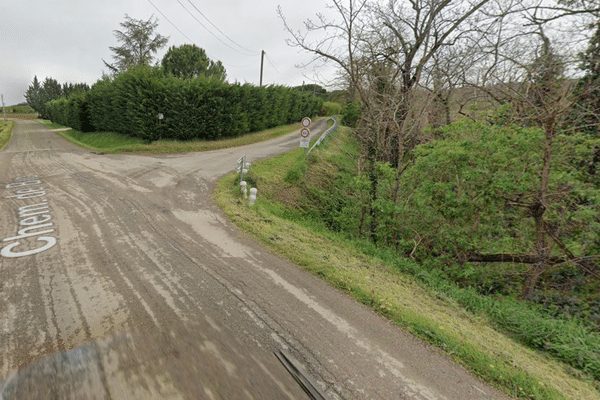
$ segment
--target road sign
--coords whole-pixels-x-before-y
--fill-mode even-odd
[[[310,144],[310,139],[308,138],[301,138],[300,141],[300,147],[303,148],[309,148]]]
[[[311,120],[309,117],[306,117],[302,119],[301,124],[304,128],[308,128],[311,124],[312,121]]]
[[[308,138],[310,135],[310,129],[308,128],[302,128],[300,132],[301,138]]]

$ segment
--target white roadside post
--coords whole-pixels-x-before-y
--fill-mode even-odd
[[[257,190],[256,188],[252,188],[250,189],[249,204],[251,206],[253,206],[256,200],[257,194]]]
[[[244,199],[247,199],[248,195],[247,194],[247,182],[245,181],[241,181],[240,184],[241,190],[243,194]]]

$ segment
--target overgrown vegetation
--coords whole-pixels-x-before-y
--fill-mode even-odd
[[[591,321],[573,316],[557,317],[536,302],[522,302],[519,295],[525,269],[509,264],[459,264],[440,253],[451,251],[445,248],[434,255],[420,248],[426,241],[441,246],[447,241],[453,245],[462,234],[460,223],[455,219],[452,224],[435,224],[438,213],[426,200],[431,193],[433,181],[453,160],[430,173],[431,177],[421,176],[422,182],[413,182],[409,196],[425,203],[421,215],[419,208],[411,208],[415,214],[405,229],[431,229],[431,235],[423,233],[422,244],[407,241],[406,250],[386,245],[383,231],[378,243],[356,236],[357,225],[369,222],[360,218],[364,210],[357,198],[368,193],[369,184],[356,174],[356,160],[359,156],[359,147],[346,130],[327,144],[327,149],[321,148],[306,161],[298,151],[252,165],[251,176],[262,194],[253,209],[244,207],[233,176],[222,180],[217,196],[218,202],[236,223],[287,258],[334,285],[393,321],[444,350],[479,375],[517,397],[540,399],[599,399],[600,335]],[[499,163],[475,151],[471,159],[459,146],[481,126],[465,131],[470,123],[464,122],[454,127],[453,135],[439,142],[439,156],[451,149],[456,153],[445,157],[472,167],[475,171],[472,184],[483,175],[483,170]],[[489,127],[498,137],[495,143],[480,146],[502,147],[498,141],[502,136],[514,140],[509,126]],[[463,181],[443,190],[454,200],[458,186],[466,193],[474,193],[462,174]],[[489,232],[482,228],[481,234],[473,237],[491,247],[494,242],[504,242],[501,237],[487,236]],[[540,132],[531,131],[521,139],[526,147],[540,138]],[[447,232],[456,230],[456,236],[444,237],[436,241],[434,232],[437,228]],[[569,365],[558,364],[521,347],[526,346]],[[433,153],[438,142],[414,149]],[[492,158],[514,157],[510,150]],[[502,164],[509,169],[512,158],[506,158]],[[380,172],[385,175],[387,166],[379,165]],[[484,328],[488,325],[494,327],[499,334]],[[379,203],[378,208],[384,214],[386,207]],[[425,166],[414,164],[415,172]],[[460,176],[449,171],[446,176]],[[310,243],[310,248],[304,248],[302,243]],[[502,339],[502,332],[512,339]],[[424,218],[423,224],[419,225],[418,218]],[[472,218],[465,226],[471,227]],[[489,216],[498,220],[502,216]],[[480,141],[490,140],[490,135]]]
[[[470,300],[464,304],[466,308],[485,313],[503,330],[510,332],[528,345],[545,351],[600,380],[600,277],[591,264],[586,267],[569,261],[558,244],[549,255],[552,265],[539,276],[540,282],[535,291],[535,302],[518,302],[527,281],[529,263],[535,263],[536,226],[529,210],[520,205],[537,192],[537,177],[541,174],[540,150],[545,140],[540,129],[486,124],[465,120],[445,127],[442,139],[418,146],[412,152],[414,160],[404,173],[398,189],[394,171],[388,164],[377,164],[378,185],[375,199],[370,199],[372,189],[368,177],[358,174],[352,158],[330,160],[334,172],[318,177],[317,184],[307,185],[297,177],[286,182],[300,184],[296,192],[303,194],[293,206],[303,215],[320,221],[331,230],[349,238],[369,239],[375,248],[401,257],[416,260],[427,272],[479,295],[493,297],[504,305],[504,312],[497,308],[492,300]],[[583,135],[559,136],[555,138],[556,149],[549,185],[553,198],[547,209],[547,223],[552,225],[561,244],[570,248],[576,257],[600,253],[600,191],[595,180],[580,168],[592,157],[592,150],[600,141]],[[464,298],[450,286],[427,283],[441,289],[460,303]],[[316,173],[301,162],[289,171]],[[377,229],[370,231],[374,217],[378,220]],[[563,300],[551,303],[552,298]],[[376,215],[369,214],[372,207]]]

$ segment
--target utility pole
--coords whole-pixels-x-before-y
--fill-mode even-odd
[[[3,94],[1,95],[0,96],[2,101],[2,105],[4,117],[4,121],[7,121],[6,114],[6,112],[3,98]]]
[[[264,58],[265,52],[266,51],[262,50],[261,55],[261,59],[260,76],[260,87],[262,87],[263,79],[263,74]]]

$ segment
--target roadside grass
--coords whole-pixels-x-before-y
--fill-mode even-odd
[[[40,122],[50,129],[59,129],[68,128],[64,126],[53,122],[49,120],[39,119],[36,120],[39,122]]]
[[[517,334],[512,336],[494,319],[494,315],[516,320],[529,314],[509,315],[515,309],[509,304],[502,305],[482,296],[461,289],[412,260],[399,258],[374,247],[368,242],[348,239],[330,231],[317,220],[304,216],[296,209],[302,197],[296,184],[304,178],[306,169],[328,169],[327,158],[340,156],[339,142],[312,153],[309,161],[305,160],[300,149],[266,160],[254,163],[249,177],[259,190],[259,199],[251,209],[243,199],[238,187],[236,174],[230,174],[219,181],[214,200],[238,227],[277,253],[341,290],[396,324],[437,347],[478,376],[512,396],[527,399],[600,399],[596,380],[541,351],[532,349],[522,344]],[[535,330],[538,321],[522,321],[522,325],[529,323],[529,328]],[[540,329],[542,336],[550,333]]]
[[[55,132],[73,143],[88,149],[108,153],[166,154],[177,153],[207,151],[236,147],[261,142],[279,137],[300,129],[300,123],[295,123],[237,137],[211,141],[196,140],[192,141],[159,140],[150,143],[138,138],[133,138],[109,132],[95,132],[85,133],[72,129]],[[46,125],[53,130],[65,127],[46,120],[41,120]]]
[[[12,121],[0,121],[0,150],[2,150],[10,140],[12,132],[14,126],[14,122]]]

